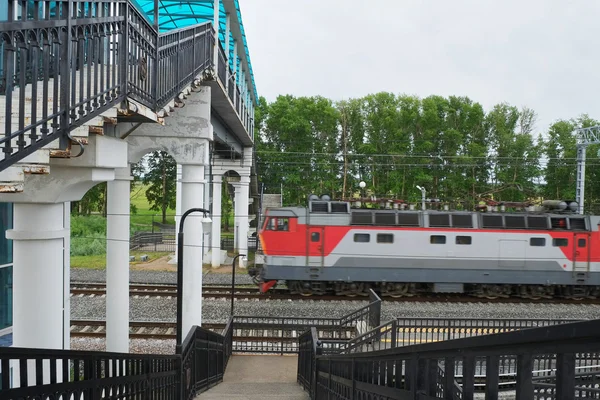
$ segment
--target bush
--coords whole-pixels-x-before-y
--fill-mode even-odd
[[[90,216],[71,216],[71,237],[101,237],[97,235],[100,235],[102,237],[106,237],[106,220],[103,216],[94,215]]]
[[[106,253],[106,240],[104,236],[99,237],[71,237],[71,243],[70,252],[72,256],[79,256],[100,255]]]
[[[101,216],[94,215],[90,216],[71,216],[71,248],[70,252],[72,256],[79,256],[98,255],[106,253],[106,219]]]

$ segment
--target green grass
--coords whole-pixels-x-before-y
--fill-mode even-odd
[[[105,253],[100,255],[78,256],[71,256],[71,268],[96,269],[106,269],[106,257]],[[130,265],[144,264],[139,260],[141,255],[148,255],[149,259],[144,263],[150,262],[162,257],[172,254],[168,252],[151,252],[137,251],[133,251],[129,254],[136,257],[136,261],[130,263]]]
[[[131,196],[131,204],[135,206],[137,210],[136,214],[132,214],[130,218],[133,232],[142,231],[152,231],[152,221],[162,223],[162,216],[160,211],[149,210],[151,209],[145,194],[147,185],[138,184],[132,189]],[[167,209],[167,223],[174,226],[175,222],[174,218],[175,214],[175,210],[171,209]],[[155,226],[155,231],[160,229]]]
[[[76,216],[71,217],[72,238],[71,243],[72,253],[79,254],[71,256],[71,268],[106,269],[106,219],[98,215],[93,215],[88,217]],[[140,231],[153,231],[152,222],[162,223],[161,213],[151,210],[145,194],[147,186],[138,183],[131,191],[131,202],[136,208],[136,213],[130,215],[131,234]],[[133,251],[129,253],[139,259],[140,255],[145,254],[149,255],[149,261],[171,254],[167,252]],[[174,225],[175,210],[167,209],[167,223]],[[234,232],[222,232],[222,237],[233,237]],[[234,219],[232,215],[229,220],[229,227],[234,227]],[[154,227],[154,232],[159,231],[160,227]],[[134,265],[141,262],[137,261],[129,265]]]

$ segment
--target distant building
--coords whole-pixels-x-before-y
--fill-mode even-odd
[[[0,336],[10,330],[12,323],[12,284],[13,254],[12,241],[7,239],[5,232],[13,227],[13,207],[11,203],[0,203]]]

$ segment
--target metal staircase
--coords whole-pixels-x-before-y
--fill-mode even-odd
[[[208,22],[161,34],[129,0],[68,0],[57,2],[41,0],[8,0],[8,21],[0,22],[0,150],[0,192],[21,192],[24,174],[48,174],[50,159],[56,157],[67,158],[80,156],[89,134],[105,134],[104,125],[122,122],[159,122],[181,104],[186,95],[203,81],[217,81],[225,92],[226,80],[235,74],[224,74],[226,64],[222,49],[218,53],[220,65],[219,72],[214,69],[214,46],[219,45],[212,24]],[[246,106],[233,95],[235,80],[231,81],[226,91],[243,124],[250,123]]]

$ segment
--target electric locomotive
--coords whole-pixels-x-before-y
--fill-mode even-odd
[[[576,202],[553,200],[544,201],[541,206],[519,203],[487,203],[472,211],[451,210],[447,207],[420,207],[402,201],[382,200],[377,208],[365,208],[362,201],[333,201],[327,196],[310,195],[307,207],[268,208],[258,235],[264,263],[251,272],[263,292],[284,280],[291,293],[305,295],[332,293],[351,296],[364,295],[371,287],[385,296],[408,297],[427,292],[462,293],[488,298],[516,296],[533,299],[559,297],[578,299],[600,296],[600,275],[599,216],[578,215]]]

